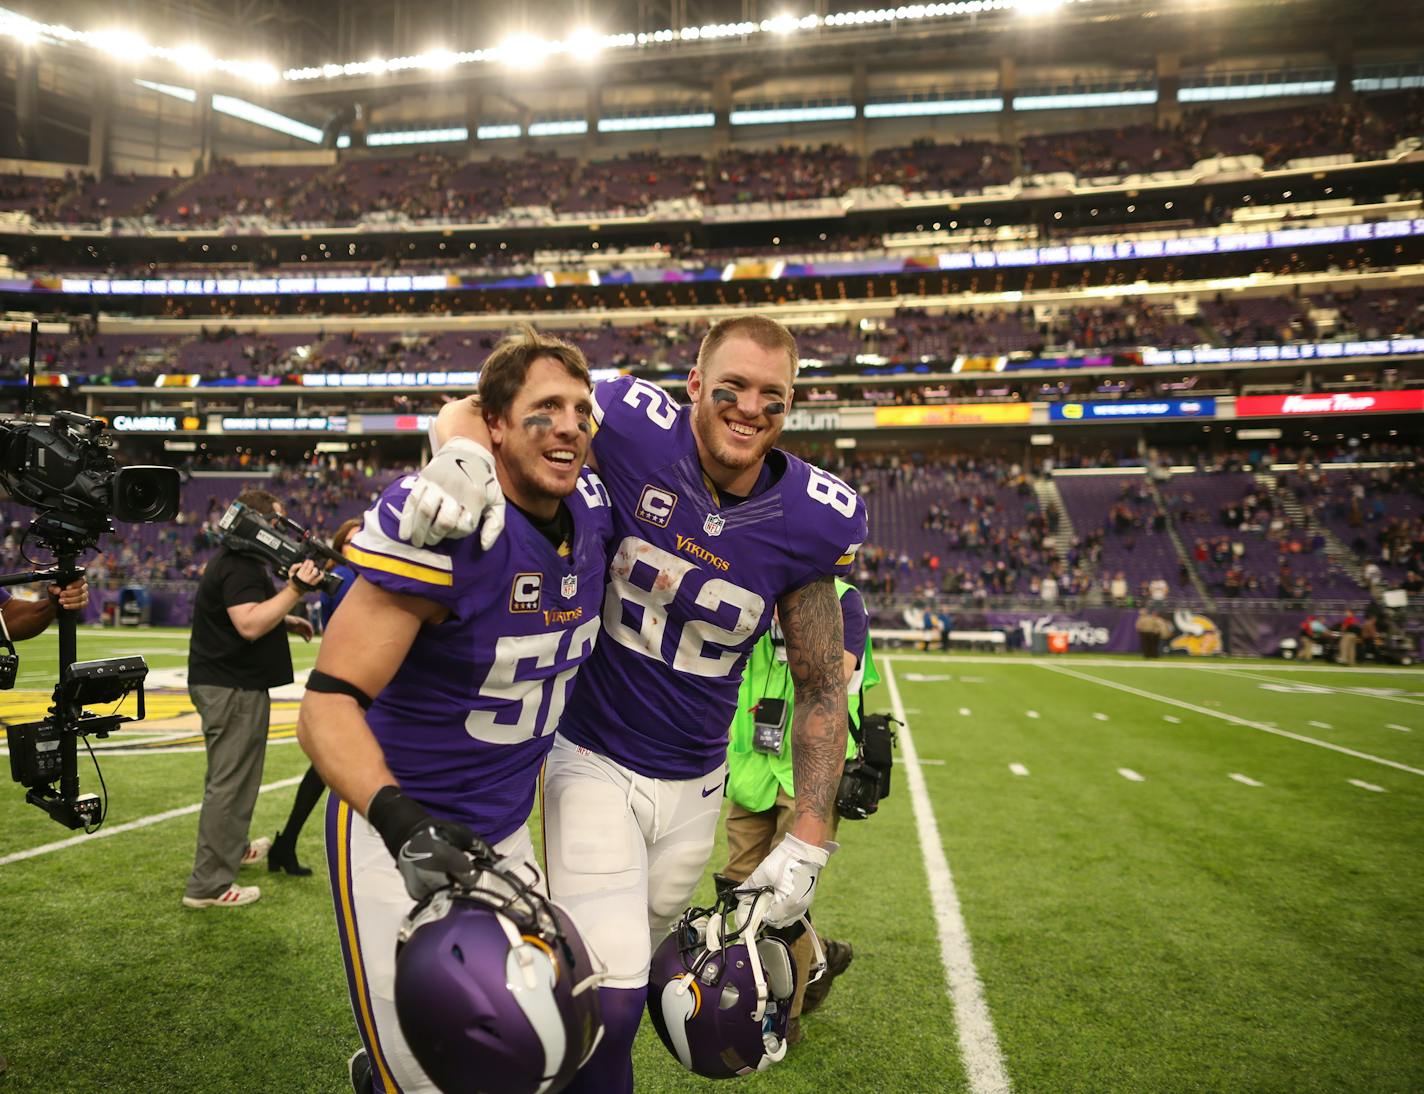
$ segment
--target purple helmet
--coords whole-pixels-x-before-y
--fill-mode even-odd
[[[666,1048],[688,1069],[707,1078],[728,1078],[766,1069],[784,1057],[790,1009],[796,988],[796,971],[789,947],[781,939],[763,934],[761,920],[772,893],[772,889],[724,891],[713,908],[690,908],[654,953],[651,964],[648,1007],[654,1025]]]
[[[563,1089],[594,1050],[603,1032],[597,989],[602,973],[566,911],[513,874],[494,867],[478,872],[473,883],[440,890],[414,909],[402,926],[397,947],[395,999],[402,1034],[423,1069],[444,1094],[461,1094],[476,1088],[496,1094],[554,1094]]]

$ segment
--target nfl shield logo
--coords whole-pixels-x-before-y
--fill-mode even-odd
[[[569,574],[564,576],[561,581],[561,596],[565,599],[571,599],[576,595],[578,582],[577,575],[573,574]]]
[[[708,513],[705,519],[703,527],[705,533],[710,536],[717,536],[721,534],[725,526],[725,518],[717,514]]]

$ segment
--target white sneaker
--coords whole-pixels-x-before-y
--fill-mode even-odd
[[[256,886],[241,887],[233,883],[224,893],[212,898],[193,898],[185,895],[181,900],[185,907],[196,909],[215,907],[239,906],[256,902],[261,896],[260,888]]]
[[[260,837],[255,840],[251,841],[241,860],[240,866],[249,866],[265,859],[272,845],[272,840],[267,837]]]

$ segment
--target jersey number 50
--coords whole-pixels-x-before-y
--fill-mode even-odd
[[[481,698],[508,704],[499,711],[482,709],[470,711],[466,719],[466,730],[471,737],[489,744],[512,745],[539,737],[558,725],[575,671],[591,651],[598,635],[599,621],[595,616],[575,629],[501,637],[496,644],[494,662],[479,691]],[[514,722],[499,720],[510,709],[518,711]],[[553,675],[548,670],[561,661],[569,666]]]
[[[706,572],[691,562],[631,535],[623,540],[611,564],[603,611],[604,629],[613,640],[656,661],[666,663],[663,647],[671,608],[687,575]],[[693,602],[710,614],[727,605],[737,608],[737,619],[730,630],[709,619],[684,620],[671,665],[675,671],[713,678],[726,676],[742,655],[741,649],[723,649],[711,654],[704,652],[709,643],[738,648],[755,635],[766,605],[760,595],[720,578],[704,581]],[[632,624],[626,620],[631,608],[641,612],[641,619]]]

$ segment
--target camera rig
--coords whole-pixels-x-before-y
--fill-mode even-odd
[[[36,509],[24,542],[34,539],[54,556],[54,566],[0,575],[0,587],[37,582],[65,587],[84,574],[76,562],[80,554],[97,546],[100,536],[113,530],[113,519],[145,523],[171,520],[178,512],[180,480],[178,470],[167,467],[118,467],[101,420],[69,412],[56,412],[46,420],[34,418],[31,405],[23,419],[0,419],[0,487],[9,498]],[[144,717],[142,685],[149,669],[140,655],[77,663],[77,612],[56,605],[60,675],[45,719],[6,727],[12,779],[27,788],[26,799],[66,826],[91,831],[103,822],[105,807],[96,795],[81,795],[77,767],[78,738],[103,737],[133,718],[118,714],[97,715],[83,709],[87,703],[116,703],[137,690],[137,720]],[[14,687],[19,660],[6,634],[8,653],[0,656],[0,687]],[[32,394],[38,325],[31,323],[29,390]]]

